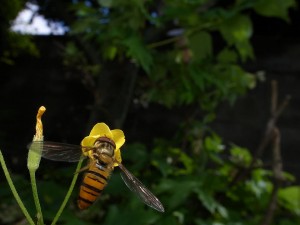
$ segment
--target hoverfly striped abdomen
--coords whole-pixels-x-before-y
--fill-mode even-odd
[[[108,180],[114,168],[113,163],[114,163],[113,158],[115,147],[115,145],[113,141],[105,137],[101,137],[95,142],[94,146],[96,147],[93,153],[94,160],[90,160],[89,168],[84,175],[82,183],[80,189],[79,197],[77,202],[80,209],[85,209],[89,207],[100,195],[107,184],[107,180]]]
[[[108,180],[112,171],[113,170],[107,167],[103,167],[102,169],[99,169],[97,165],[93,164],[84,175],[84,176],[80,189],[79,197],[77,202],[80,209],[85,209],[95,202],[95,201],[100,195],[107,184],[107,180]]]

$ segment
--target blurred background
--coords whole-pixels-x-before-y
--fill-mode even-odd
[[[76,207],[76,201],[81,178],[58,224],[135,224],[266,225],[270,224],[291,225],[300,224],[300,149],[300,101],[299,74],[300,38],[299,34],[300,18],[297,0],[179,0],[175,1],[97,0],[3,0],[0,10],[0,147],[19,193],[32,216],[35,212],[26,164],[27,154],[26,147],[35,133],[35,118],[38,108],[43,104],[47,109],[43,119],[45,140],[79,145],[82,140],[97,122],[105,122],[112,129],[123,129],[127,140],[122,149],[123,164],[135,175],[158,197],[164,205],[166,212],[161,214],[146,206],[126,188],[116,169],[100,199],[88,210],[80,212]],[[38,171],[38,188],[46,224],[50,224],[64,197],[74,174],[76,164],[49,161],[44,158]],[[27,224],[7,184],[4,174],[0,171],[0,224]]]

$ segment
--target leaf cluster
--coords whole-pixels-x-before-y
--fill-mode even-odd
[[[251,15],[256,14],[269,17],[277,17],[288,21],[288,10],[296,5],[294,1],[272,0],[265,1],[259,0],[250,1],[240,0],[224,2],[220,1],[201,0],[187,1],[138,1],[134,0],[126,1],[80,1],[70,4],[69,9],[73,16],[69,21],[70,27],[70,36],[75,42],[71,45],[67,45],[65,63],[69,66],[81,67],[77,69],[85,76],[89,74],[101,76],[108,61],[118,64],[133,62],[139,69],[137,87],[140,99],[145,102],[157,102],[168,107],[193,104],[197,104],[204,110],[212,111],[222,101],[226,100],[233,103],[237,97],[242,95],[256,84],[256,76],[245,71],[239,64],[250,59],[254,59],[254,53],[251,43],[254,28]],[[82,55],[86,60],[80,60],[77,56]],[[91,72],[90,68],[98,68]]]
[[[181,147],[174,147],[174,139],[170,142],[162,141],[156,145],[152,162],[160,171],[164,178],[159,183],[157,187],[157,191],[162,194],[162,201],[165,201],[166,207],[173,213],[166,216],[173,217],[173,224],[260,224],[263,216],[265,215],[273,187],[273,172],[265,167],[262,162],[258,161],[247,177],[233,184],[233,180],[238,172],[248,169],[253,158],[249,150],[235,145],[225,146],[222,142],[221,138],[212,132],[211,135],[205,136],[199,150],[199,143],[195,143],[195,138],[189,145],[188,150]],[[299,186],[287,186],[280,189],[278,196],[278,207],[274,221],[274,224],[283,224],[287,223],[295,224],[299,223],[299,198],[293,195],[300,192]],[[292,181],[295,179],[290,174],[285,173],[286,180]]]

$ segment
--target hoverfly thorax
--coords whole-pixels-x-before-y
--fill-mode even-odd
[[[116,146],[113,140],[110,139],[106,137],[101,137],[97,139],[94,144],[94,147],[96,147],[95,152],[97,154],[106,155],[110,157],[113,157]]]

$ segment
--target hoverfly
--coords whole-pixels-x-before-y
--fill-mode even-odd
[[[101,194],[106,185],[111,174],[114,169],[114,163],[117,163],[114,157],[114,151],[116,147],[114,141],[106,137],[100,137],[95,141],[94,146],[90,147],[80,146],[70,144],[46,141],[40,142],[33,142],[27,146],[33,149],[42,149],[42,157],[48,159],[56,161],[74,162],[79,161],[83,154],[81,153],[88,151],[92,151],[87,166],[83,167],[80,171],[85,171],[80,189],[79,196],[77,202],[79,209],[85,209],[95,202],[95,201]],[[160,212],[164,212],[164,207],[157,197],[142,184],[132,173],[127,170],[123,164],[118,163],[118,165],[121,170],[121,176],[128,188],[132,191],[147,205]]]

